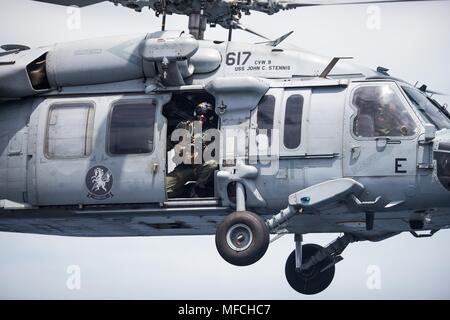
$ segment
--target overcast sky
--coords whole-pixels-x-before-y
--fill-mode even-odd
[[[101,239],[54,237],[0,233],[0,298],[101,299],[310,299],[318,298],[325,299],[450,299],[450,255],[448,249],[450,242],[450,232],[443,230],[430,239],[416,239],[407,233],[379,243],[362,242],[350,245],[343,255],[345,260],[337,265],[335,280],[326,291],[313,297],[302,296],[291,289],[285,280],[284,271],[285,260],[294,247],[293,236],[287,236],[272,244],[265,257],[255,265],[243,268],[231,266],[221,259],[215,248],[214,237],[128,238]],[[450,93],[450,47],[449,42],[450,18],[450,1],[401,4],[384,4],[373,8],[366,5],[308,8],[281,13],[270,17],[262,14],[244,16],[243,23],[272,39],[292,30],[296,32],[286,41],[292,45],[330,56],[354,56],[356,62],[374,68],[381,66],[389,68],[392,74],[413,83],[417,81],[428,84],[430,89]],[[99,36],[153,32],[159,29],[160,21],[149,10],[139,13],[107,3],[81,9],[81,24],[79,29],[68,29],[73,12],[62,7],[22,0],[0,0],[0,44],[15,43],[37,46]],[[81,272],[81,289],[69,291],[67,282],[71,265]],[[168,29],[186,29],[187,17],[169,16],[167,20]],[[305,235],[305,241],[326,245],[335,235]],[[206,38],[225,40],[228,32],[219,27],[207,31]],[[233,40],[257,42],[261,40],[253,36],[236,30]],[[373,276],[380,273],[379,286],[373,286]],[[440,102],[450,102],[447,96]]]

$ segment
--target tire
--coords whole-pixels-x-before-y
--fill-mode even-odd
[[[319,293],[326,289],[331,283],[335,274],[335,267],[334,265],[321,272],[319,271],[326,267],[333,261],[331,257],[328,257],[316,265],[304,271],[297,271],[295,259],[295,249],[289,256],[286,262],[285,271],[286,278],[291,287],[298,292],[307,295],[311,295]],[[321,246],[314,244],[307,244],[302,246],[302,259],[303,263],[307,262],[310,258],[322,248]]]
[[[247,266],[256,262],[262,258],[267,250],[270,240],[269,230],[262,218],[254,213],[246,211],[241,212],[234,212],[227,216],[217,229],[215,239],[217,249],[222,258],[231,264],[238,266]]]

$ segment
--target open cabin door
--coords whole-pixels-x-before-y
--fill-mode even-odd
[[[131,95],[109,96],[66,98],[52,98],[44,100],[38,107],[37,132],[35,156],[35,179],[30,179],[31,188],[34,192],[34,205],[62,205],[148,203],[160,203],[165,201],[165,154],[166,120],[161,113],[162,107],[170,97],[166,95],[145,96]]]

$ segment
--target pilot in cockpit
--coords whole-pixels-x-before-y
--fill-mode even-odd
[[[412,135],[414,128],[414,124],[406,110],[397,103],[396,102],[394,97],[389,97],[389,100],[386,100],[380,103],[376,111],[375,118],[375,126],[376,136],[405,136]]]

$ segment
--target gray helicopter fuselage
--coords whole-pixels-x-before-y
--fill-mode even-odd
[[[318,77],[330,59],[304,51],[283,49],[276,47],[229,42],[198,41],[174,32],[100,39],[39,48],[0,58],[0,134],[0,231],[82,236],[116,236],[214,234],[216,226],[237,206],[229,192],[230,184],[240,182],[245,188],[245,208],[267,217],[288,206],[288,196],[316,185],[325,194],[326,182],[349,178],[362,186],[360,192],[331,197],[319,205],[306,209],[286,224],[286,231],[300,234],[318,232],[350,232],[375,241],[403,231],[420,230],[437,230],[450,227],[450,128],[436,128],[414,105],[405,90],[418,90],[401,81],[355,65],[341,62],[325,77]],[[168,120],[162,111],[175,95],[204,94],[213,97],[219,121],[219,168],[215,178],[215,197],[200,199],[168,199],[165,191],[168,157],[166,147]],[[153,105],[149,125],[152,132],[149,150],[139,153],[111,152],[113,111],[123,105]],[[408,119],[407,133],[376,135],[373,119],[363,117],[365,106],[383,99],[371,93],[387,91],[402,112],[401,116]],[[374,227],[367,227],[367,214],[374,214]]]

